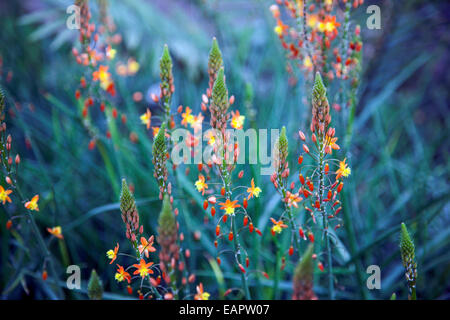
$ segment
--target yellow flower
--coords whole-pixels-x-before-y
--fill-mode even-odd
[[[248,194],[249,192],[248,198],[252,198],[254,195],[257,198],[262,190],[258,187],[255,187],[254,179],[252,177],[251,183],[251,187],[247,189]]]
[[[346,162],[346,157],[344,160],[339,162],[339,168],[336,172],[337,176],[336,175],[336,179],[338,179],[342,176],[344,177],[348,177],[351,173],[351,168],[349,167],[348,166]]]
[[[133,75],[137,73],[140,67],[139,63],[135,60],[130,58],[128,61],[127,69],[128,73],[128,75]]]
[[[194,129],[194,133],[195,133],[202,129],[202,123],[204,119],[203,115],[200,113],[199,112],[198,116],[193,116],[193,118],[191,122],[190,123],[191,127]]]
[[[187,106],[184,113],[182,113],[182,119],[181,124],[185,126],[187,126],[187,124],[192,124],[194,121],[194,116],[191,114],[192,110],[188,107]]]
[[[303,66],[308,69],[312,68],[313,66],[311,58],[308,56],[306,56],[303,61]]]
[[[282,33],[282,27],[279,25],[278,25],[274,28],[274,32],[278,35],[281,35]]]
[[[121,266],[117,264],[118,268],[116,274],[115,273],[115,278],[118,282],[122,282],[123,280],[127,280],[129,284],[130,283],[131,277],[129,273],[124,270],[123,266]]]
[[[273,224],[274,224],[271,229],[271,232],[273,236],[277,233],[281,233],[283,228],[287,228],[288,226],[285,224],[284,224],[282,220],[276,221],[275,219],[271,218],[270,219]]]
[[[243,128],[243,125],[245,120],[245,116],[240,115],[240,113],[237,109],[236,114],[233,110],[231,113],[232,113],[231,125],[234,129],[238,129],[238,130]]]
[[[117,51],[116,50],[111,48],[111,46],[108,46],[106,50],[106,55],[109,60],[113,60],[115,57]]]
[[[313,29],[316,28],[316,27],[318,23],[318,16],[315,14],[311,14],[307,16],[307,23],[309,27]]]
[[[4,205],[6,201],[11,203],[12,202],[9,196],[12,192],[11,190],[6,190],[2,187],[4,186],[0,186],[0,200]]]
[[[207,188],[208,190],[208,186],[205,182],[205,177],[201,174],[200,173],[198,179],[195,183],[195,186],[199,192],[202,192],[202,196]]]
[[[158,133],[159,131],[159,127],[152,127],[153,136],[155,137]]]
[[[59,226],[58,226],[51,228],[47,228],[47,231],[54,236],[59,239],[63,239],[62,230],[63,229]]]
[[[112,264],[115,260],[117,258],[117,254],[119,249],[119,244],[117,243],[116,247],[112,250],[107,251],[107,253],[106,253],[108,258],[111,259],[110,264]]]
[[[33,211],[39,211],[39,208],[37,203],[39,199],[39,195],[36,195],[31,199],[32,200],[25,203],[25,208],[26,208]]]
[[[146,113],[142,114],[140,117],[141,122],[146,125],[147,130],[149,130],[151,125],[151,113],[149,109],[147,107]]]
[[[146,263],[144,259],[141,259],[139,264],[133,264],[133,268],[134,266],[137,270],[133,273],[134,275],[138,274],[143,278],[148,275],[151,274],[153,274],[153,270],[150,269],[153,264],[153,262]]]
[[[197,293],[194,298],[196,300],[209,300],[210,295],[209,293],[204,291],[202,283],[201,283],[196,287]]]
[[[228,198],[225,203],[219,203],[220,207],[221,205],[220,209],[225,210],[225,214],[230,215],[234,214],[236,208],[241,207],[239,206],[241,205],[237,204],[238,200],[230,201]]]

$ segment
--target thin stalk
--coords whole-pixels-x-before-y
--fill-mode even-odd
[[[45,243],[45,242],[39,230],[34,217],[32,213],[28,210],[26,210],[26,214],[28,218],[33,232],[37,240],[38,245],[45,257],[48,262],[50,271],[53,275],[55,280],[58,279],[56,271],[54,264],[53,258]],[[25,199],[18,185],[16,183],[14,186],[22,203],[26,200]],[[63,293],[60,287],[56,286],[57,295],[61,298],[63,297]]]
[[[322,132],[320,138],[319,167],[319,195],[320,211],[322,215],[323,219],[324,236],[325,244],[325,250],[327,254],[328,266],[327,265],[328,277],[328,282],[329,300],[335,300],[334,283],[332,265],[331,249],[328,229],[329,227],[328,223],[328,219],[323,201],[325,185],[324,184],[324,158],[325,154],[324,149],[324,135]]]
[[[233,238],[234,248],[234,252],[235,256],[239,263],[240,263],[243,267],[244,263],[242,255],[240,251],[241,245],[239,240],[239,236],[237,231],[235,215],[233,214],[231,217],[232,231],[234,236]],[[232,193],[230,186],[230,175],[226,168],[225,156],[223,162],[220,168],[222,178],[225,190],[226,199],[231,201],[231,197]],[[242,283],[244,290],[245,296],[247,300],[251,300],[251,297],[247,281],[245,274],[241,271],[241,277]]]

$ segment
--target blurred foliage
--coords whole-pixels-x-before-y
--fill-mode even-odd
[[[175,93],[172,106],[188,105],[195,111],[200,109],[201,93],[207,88],[207,57],[212,36],[217,37],[222,50],[229,89],[236,97],[236,104],[249,120],[245,125],[263,128],[281,128],[284,124],[293,142],[298,129],[307,127],[311,108],[303,103],[310,91],[302,86],[302,79],[293,87],[288,84],[284,54],[273,31],[274,22],[268,9],[272,1],[214,0],[180,1],[110,0],[110,11],[124,40],[120,48],[125,58],[134,56],[141,66],[137,76],[119,79],[117,86],[122,99],[117,102],[122,110],[127,110],[127,127],[138,132],[139,144],[131,144],[127,138],[105,142],[108,162],[95,150],[88,150],[89,137],[82,125],[76,107],[74,93],[81,71],[71,55],[72,43],[77,39],[77,31],[65,28],[66,10],[71,1],[44,0],[0,2],[0,53],[3,63],[0,84],[5,87],[9,111],[6,121],[13,138],[13,147],[22,157],[20,180],[27,194],[41,194],[40,211],[35,217],[58,263],[61,287],[65,287],[65,263],[78,264],[82,270],[82,290],[65,291],[67,298],[87,298],[87,284],[91,270],[96,269],[104,287],[103,299],[128,298],[126,290],[114,281],[114,268],[109,266],[105,253],[119,239],[125,239],[119,211],[118,193],[122,176],[133,182],[137,202],[144,226],[148,232],[155,235],[160,205],[157,186],[152,176],[151,139],[138,119],[150,102],[149,95],[139,104],[130,99],[134,91],[151,92],[158,83],[158,62],[164,43],[169,45],[174,63]],[[345,299],[374,298],[388,299],[395,293],[398,298],[407,298],[407,288],[398,243],[400,223],[405,221],[415,242],[418,268],[417,299],[449,299],[450,284],[449,128],[448,110],[450,75],[448,2],[412,1],[366,1],[380,5],[382,14],[382,30],[368,30],[365,26],[366,4],[352,16],[361,23],[364,46],[364,70],[352,139],[346,154],[352,170],[344,195],[345,227],[336,232],[339,242],[336,259],[337,297]],[[224,291],[223,282],[239,284],[240,276],[224,267],[220,271],[212,258],[215,254],[211,226],[203,223],[202,199],[194,189],[192,179],[177,171],[177,205],[183,214],[187,245],[191,251],[190,267],[214,298]],[[0,209],[1,264],[0,287],[3,298],[54,298],[49,283],[41,280],[42,260],[20,259],[21,245],[5,228],[6,218],[18,209],[11,205]],[[279,207],[278,196],[272,192],[269,177],[257,175],[259,166],[247,166],[247,170],[263,190],[262,196],[249,207],[258,226],[266,236],[254,246],[254,260],[273,273],[274,261],[268,219]],[[365,269],[372,264],[380,265],[382,273],[381,290],[367,290]],[[251,279],[257,298],[271,297],[272,280]],[[45,227],[62,225],[67,250],[66,254],[46,232]],[[332,111],[337,133],[344,137],[348,110]],[[280,298],[289,299],[292,295],[292,279],[284,278],[279,285]],[[319,298],[324,297],[324,278],[316,269],[316,292]],[[290,143],[290,155],[298,154],[300,143]],[[193,242],[192,233],[202,231],[200,242]],[[33,238],[26,232],[24,241],[33,248]]]

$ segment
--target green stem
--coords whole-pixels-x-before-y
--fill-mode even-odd
[[[322,215],[323,219],[323,223],[325,243],[325,250],[327,254],[328,266],[327,264],[328,276],[328,282],[329,300],[335,300],[334,283],[332,265],[332,259],[330,241],[328,227],[329,229],[328,219],[323,201],[325,185],[324,184],[324,155],[325,157],[324,148],[324,136],[322,133],[320,138],[319,167],[319,195],[320,211]]]
[[[26,210],[26,214],[29,220],[32,230],[35,235],[37,242],[49,265],[49,271],[53,274],[55,281],[58,279],[56,271],[54,264],[53,258],[45,243],[45,242],[39,230],[34,217],[32,213],[28,210]],[[18,185],[14,184],[15,188],[20,199],[22,203],[26,200],[25,199]],[[63,297],[63,293],[60,287],[56,285],[56,290],[59,297],[61,298]]]
[[[239,235],[237,231],[235,215],[233,214],[231,217],[232,230],[233,234],[234,252],[235,256],[239,263],[243,266],[244,264],[243,257],[241,253],[241,245],[239,239]],[[230,175],[226,168],[225,156],[221,167],[220,168],[221,174],[225,190],[226,199],[231,201],[231,197],[232,193],[230,186]],[[247,281],[245,274],[241,271],[241,277],[242,283],[244,290],[245,296],[247,300],[251,300],[251,297]]]

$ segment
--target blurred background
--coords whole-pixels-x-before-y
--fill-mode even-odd
[[[151,162],[151,136],[140,123],[139,117],[151,103],[149,94],[159,86],[159,61],[164,43],[169,45],[174,63],[175,92],[172,109],[181,104],[199,112],[202,94],[208,86],[207,62],[212,36],[217,37],[223,54],[229,90],[236,98],[235,106],[246,116],[246,127],[279,128],[285,125],[289,133],[291,161],[295,164],[300,145],[295,133],[309,124],[310,111],[303,98],[310,94],[298,72],[298,81],[290,85],[285,54],[274,31],[275,22],[268,7],[275,1],[255,0],[119,0],[109,0],[109,11],[123,40],[117,48],[119,60],[135,59],[140,67],[135,76],[117,78],[117,108],[127,113],[127,124],[117,123],[117,131],[125,137],[111,140],[105,137],[107,122],[98,121],[104,150],[88,150],[90,138],[77,111],[74,94],[82,74],[81,68],[74,60],[71,50],[79,31],[66,29],[66,8],[73,2],[61,0],[0,1],[0,83],[8,94],[6,122],[13,137],[13,148],[22,158],[19,174],[23,190],[29,195],[40,193],[40,211],[35,217],[56,260],[62,288],[65,282],[65,265],[78,264],[82,271],[82,290],[65,292],[67,299],[86,299],[86,283],[93,268],[99,273],[105,288],[105,298],[128,298],[124,288],[114,281],[114,269],[104,254],[118,242],[127,247],[118,207],[121,176],[133,182],[143,225],[149,234],[155,234],[160,205]],[[388,299],[393,292],[405,299],[407,293],[398,245],[400,222],[405,221],[415,241],[419,274],[417,289],[418,299],[448,299],[450,290],[449,118],[450,56],[449,3],[445,1],[367,1],[351,14],[353,23],[360,24],[363,42],[363,70],[352,141],[346,154],[353,173],[347,181],[344,199],[345,227],[337,231],[341,243],[336,254],[337,297],[341,299]],[[203,224],[202,200],[193,188],[193,179],[178,177],[179,206],[184,216],[186,244],[191,250],[190,268],[215,298],[225,288],[223,282],[239,285],[240,274],[228,268],[217,274],[208,259],[215,256],[211,224]],[[42,260],[27,250],[25,262],[17,266],[20,246],[5,228],[5,223],[18,207],[12,204],[0,207],[0,288],[4,299],[42,299],[55,298],[48,284],[41,280]],[[259,176],[255,179],[264,192],[252,205],[252,215],[265,235],[258,247],[266,269],[272,270],[274,257],[270,250],[271,237],[267,220],[282,208],[268,176]],[[291,298],[292,280],[287,276],[281,281],[279,293],[271,292],[271,280],[258,280],[256,298]],[[368,30],[366,7],[375,3],[381,7],[381,30]],[[366,268],[373,263],[381,268],[381,290],[368,290]],[[45,230],[46,226],[62,225],[67,250],[63,251]],[[348,110],[333,111],[337,135],[343,137]],[[318,298],[325,297],[324,280],[318,273],[316,283]],[[127,137],[131,129],[137,134],[138,143],[131,143]],[[132,98],[136,90],[144,94],[143,101],[136,102]],[[33,236],[25,233],[25,240],[33,248]],[[259,172],[257,167],[248,166],[245,172]],[[91,0],[94,20],[96,15],[96,1]],[[192,235],[199,230],[202,236],[197,241]]]

